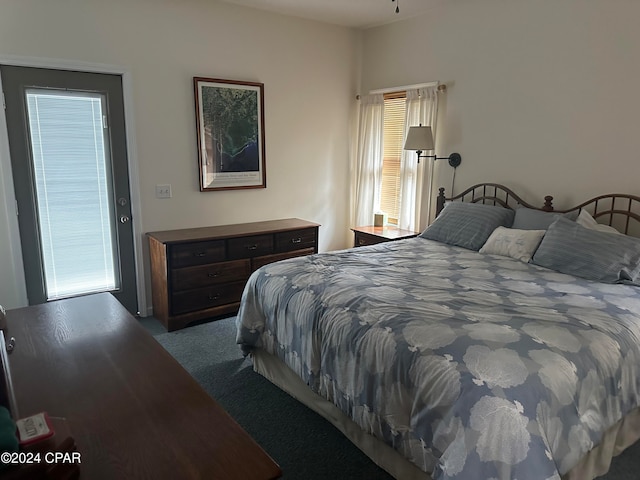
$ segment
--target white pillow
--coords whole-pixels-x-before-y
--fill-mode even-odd
[[[586,210],[582,209],[575,222],[586,228],[602,232],[621,234],[618,230],[611,226],[598,223]]]
[[[497,227],[492,233],[479,251],[480,253],[493,254],[511,257],[524,262],[529,262],[545,233],[545,230],[529,230],[513,229],[502,227]]]

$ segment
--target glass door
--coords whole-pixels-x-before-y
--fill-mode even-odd
[[[119,289],[119,275],[115,258],[117,251],[115,234],[112,227],[114,215],[109,202],[113,195],[110,179],[107,146],[103,125],[105,98],[103,94],[34,89],[26,89],[27,111],[36,195],[39,232],[43,261],[46,299],[51,300],[71,296]]]
[[[18,210],[18,220],[28,299],[31,305],[62,298],[99,292],[110,292],[132,313],[137,313],[137,294],[126,141],[122,78],[118,75],[12,66],[2,65],[0,69],[5,100],[12,170]]]

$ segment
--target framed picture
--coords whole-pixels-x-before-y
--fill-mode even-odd
[[[258,83],[194,77],[198,150],[200,177],[200,191],[255,188],[266,188],[264,121],[264,84]]]

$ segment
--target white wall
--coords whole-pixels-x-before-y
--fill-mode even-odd
[[[366,31],[363,38],[364,50],[361,91],[439,80],[449,85],[437,153],[447,155],[455,150],[462,154],[462,164],[456,175],[456,191],[480,181],[496,181],[524,193],[525,199],[542,205],[544,195],[554,195],[556,207],[567,207],[597,194],[620,192],[640,194],[640,95],[638,86],[640,81],[640,3],[626,0],[589,1],[581,0],[458,0],[439,4],[426,15]],[[435,184],[450,188],[452,169],[444,162],[439,162]]]
[[[348,247],[348,197],[349,121],[358,82],[359,33],[347,29],[263,12],[209,0],[22,0],[0,4],[0,57],[34,57],[80,63],[85,62],[119,66],[131,76],[136,162],[138,172],[142,232],[263,220],[276,218],[297,217],[320,223],[320,251]],[[267,189],[199,193],[192,76],[262,82],[265,86],[265,124]],[[0,303],[11,308],[24,304],[22,281],[4,273],[0,275]],[[14,254],[10,231],[0,230],[0,269],[10,268]],[[0,225],[8,225],[12,201],[4,190],[0,197]],[[171,183],[173,199],[155,199],[155,184]],[[5,151],[0,148],[0,180],[6,179],[10,165]],[[146,244],[143,253],[147,295],[150,289]]]

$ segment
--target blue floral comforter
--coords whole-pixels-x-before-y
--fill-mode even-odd
[[[529,480],[560,479],[585,453],[598,444],[604,431],[640,403],[640,288],[591,282],[504,257],[483,254],[419,238],[281,261],[258,269],[247,282],[238,316],[238,341],[245,352],[258,347],[280,358],[318,394],[334,403],[363,429],[382,440],[437,480],[481,478]]]

